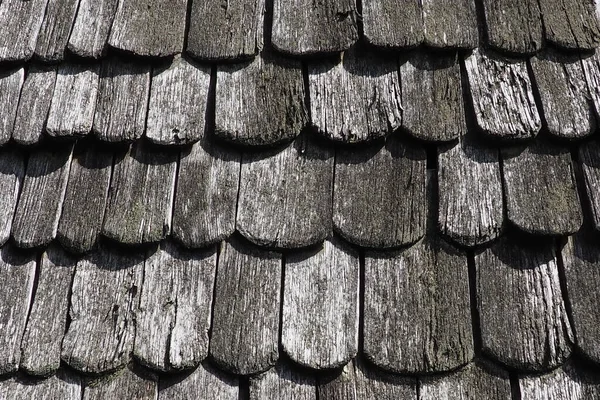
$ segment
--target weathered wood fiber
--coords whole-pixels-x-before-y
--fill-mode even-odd
[[[81,396],[82,388],[80,378],[72,374],[68,374],[61,370],[58,374],[42,380],[23,376],[15,377],[4,380],[0,380],[0,398],[14,400],[29,400],[33,399],[56,400],[81,400]]]
[[[352,143],[364,141],[384,136],[400,127],[402,110],[401,91],[396,58],[383,58],[381,53],[376,54],[357,49],[352,49],[344,53],[343,59],[335,65],[331,61],[308,64],[308,75],[312,122],[320,133],[333,140]]]
[[[82,400],[103,400],[111,398],[116,399],[157,400],[158,394],[158,390],[157,377],[149,374],[143,374],[126,367],[111,375],[103,376],[87,382],[84,391]]]
[[[570,155],[568,149],[546,142],[539,140],[525,148],[521,147],[505,148],[501,152],[503,160],[503,176],[508,220],[521,229],[534,234],[547,235],[568,235],[574,233],[581,227],[583,218]]]
[[[600,45],[600,27],[598,19],[595,12],[594,0],[540,0],[539,2],[543,17],[543,21],[545,34],[545,39],[556,46],[574,50],[581,49],[593,49]]]
[[[0,153],[0,197],[1,201],[0,214],[0,246],[7,242],[10,236],[15,211],[17,206],[17,202],[25,173],[25,162],[24,155],[19,151],[13,148],[5,148]]]
[[[587,197],[591,210],[592,220],[596,230],[600,230],[600,143],[597,141],[589,141],[591,142],[582,143],[579,149],[579,157],[582,168]]]
[[[112,47],[142,56],[164,57],[180,53],[183,49],[185,27],[186,23],[187,0],[170,0],[158,2],[153,0],[119,0],[118,6],[109,35],[108,42]]]
[[[134,354],[142,364],[156,370],[164,371],[196,367],[208,354],[208,332],[210,325],[212,300],[217,258],[215,249],[199,252],[182,251],[170,242],[164,242],[158,251],[146,259],[144,269],[144,281],[141,290],[139,311],[136,316],[136,339]]]
[[[403,102],[403,118],[402,125],[405,130],[414,137],[422,140],[440,142],[452,140],[464,134],[467,130],[463,100],[460,67],[457,54],[449,56],[421,51],[415,53],[405,62],[400,66],[401,86]]]
[[[33,151],[29,157],[22,188],[12,226],[12,236],[18,246],[22,248],[30,248],[44,246],[50,243],[56,236],[68,179],[73,145],[69,144],[61,144],[57,147],[47,147]]]
[[[420,379],[420,386],[419,397],[421,400],[466,399],[511,400],[511,385],[508,374],[509,373],[488,362],[483,362],[479,362],[470,364],[460,370],[443,375],[433,376],[425,376]]]
[[[86,135],[91,131],[98,92],[98,76],[99,68],[98,64],[85,65],[67,63],[59,67],[46,125],[46,132],[52,136],[79,136]]]
[[[226,375],[217,369],[207,364],[203,363],[198,366],[195,370],[188,374],[178,375],[174,377],[161,378],[158,400],[188,399],[211,400],[238,400],[240,395],[239,392],[239,383],[236,377]]]
[[[0,145],[9,141],[13,131],[21,89],[24,82],[24,68],[19,68],[15,69],[2,70],[0,73]]]
[[[241,154],[232,148],[224,148],[209,137],[203,139],[186,150],[182,150],[177,180],[177,186],[173,213],[172,232],[172,237],[187,247],[194,248],[204,247],[226,239],[235,231],[236,212],[239,184]]]
[[[32,65],[28,70],[27,75],[22,88],[17,109],[12,137],[18,144],[29,145],[39,142],[45,129],[50,106],[53,96],[57,74],[57,68],[54,66],[38,66]]]
[[[166,237],[170,232],[174,191],[178,153],[155,147],[142,141],[138,141],[131,146],[128,152],[114,167],[105,217],[102,230],[102,234],[110,238],[126,244],[133,244],[157,242]]]
[[[426,0],[422,2],[424,28],[423,26],[424,40],[424,44],[431,47],[444,49],[449,48],[470,49],[477,48],[479,40],[475,2],[474,0]]]
[[[143,134],[145,129],[150,89],[150,66],[144,63],[134,62],[123,62],[120,58],[106,59],[101,66],[98,88],[98,102],[96,107],[93,125],[93,133],[102,140],[111,142],[126,141],[132,141],[140,138]]]
[[[395,49],[399,48],[412,47],[419,45],[424,40],[423,23],[423,11],[421,5],[421,1],[415,0],[405,0],[400,3],[388,0],[376,0],[372,1],[364,1],[362,8],[362,12],[365,40],[371,44],[380,47]]]
[[[332,241],[326,240],[321,248],[292,254],[286,259],[282,321],[282,348],[291,359],[301,365],[317,369],[340,367],[347,363],[356,355],[358,347],[359,267],[358,253],[336,238]]]
[[[314,400],[318,399],[315,379],[311,374],[299,373],[292,370],[289,366],[282,364],[278,364],[277,366],[260,375],[250,378],[250,391],[249,396],[250,400],[275,399]]]
[[[63,59],[71,30],[80,0],[48,0],[44,19],[39,32],[35,49],[35,56],[45,62],[57,62]]]
[[[485,31],[488,45],[492,48],[506,53],[523,54],[532,54],[538,51],[542,47],[543,41],[543,28],[539,5],[537,0],[483,0],[483,7],[485,15]]]
[[[532,89],[532,85],[525,61],[511,60],[498,58],[489,54],[484,54],[476,51],[465,60],[465,64],[475,113],[477,126],[486,134],[496,138],[517,140],[522,139],[528,139],[537,135],[541,127],[541,120],[536,105]]]
[[[64,247],[77,253],[83,253],[92,249],[95,245],[102,227],[110,183],[113,157],[113,152],[94,143],[83,143],[75,148],[69,174],[68,182],[63,205],[62,213],[57,232],[57,238]]]
[[[300,61],[287,59],[264,51],[249,64],[220,65],[217,69],[215,135],[224,139],[245,145],[268,145],[292,139],[297,136],[308,122],[307,110],[304,103],[304,85]]]
[[[205,117],[210,81],[211,68],[191,62],[180,56],[176,56],[169,64],[153,70],[146,131],[147,138],[154,143],[168,145],[191,143],[200,139],[205,133]]]
[[[128,363],[134,343],[134,330],[135,316],[139,301],[139,291],[142,286],[144,254],[136,252],[122,252],[109,245],[87,256],[78,262],[73,280],[69,314],[71,322],[63,341],[61,357],[69,366],[85,373],[101,373],[121,368]]]
[[[563,399],[574,400],[579,400],[596,399],[600,398],[600,377],[596,371],[586,368],[577,367],[569,361],[566,365],[546,374],[536,375],[520,375],[518,381],[521,398],[524,400],[559,400]]]
[[[386,142],[379,141],[361,149],[353,148],[339,148],[336,157],[333,210],[334,229],[344,238],[355,245],[372,248],[390,248],[415,243],[425,234],[426,218],[426,155],[424,149],[418,146],[404,143],[395,136],[390,136]]]
[[[548,51],[531,58],[531,64],[542,105],[543,111],[542,115],[549,132],[553,135],[566,139],[578,139],[589,136],[596,131],[597,125],[592,102],[588,90],[580,57],[576,56],[564,56]]]
[[[81,57],[98,59],[103,55],[107,46],[107,40],[116,10],[118,4],[118,0],[80,0],[79,6],[69,39],[68,44],[68,49],[75,54]]]
[[[40,376],[48,376],[55,373],[60,368],[61,354],[61,346],[67,323],[67,316],[69,305],[69,295],[74,271],[77,260],[57,246],[51,246],[43,253],[38,268],[38,278],[36,291],[26,327],[21,344],[21,360],[20,369],[31,375]]]
[[[191,7],[186,51],[193,57],[207,61],[236,60],[248,59],[256,55],[263,46],[263,31],[265,8],[265,0],[226,0],[217,2],[206,0],[191,0]]]
[[[417,400],[417,380],[412,378],[384,372],[366,365],[355,360],[354,362],[355,368],[355,383],[357,399],[399,400]]]
[[[593,56],[589,56],[582,59],[584,74],[586,80],[588,85],[588,88],[592,103],[596,112],[596,115],[600,115],[600,52],[596,52]],[[600,1],[598,4],[600,5]]]
[[[33,290],[36,268],[35,254],[29,254],[21,253],[11,245],[6,244],[0,250],[0,280],[3,288],[0,292],[0,331],[0,375],[15,372],[19,366],[21,355],[20,347],[21,339],[25,329],[29,309],[33,294]]]
[[[295,248],[304,247],[320,242],[331,235],[332,229],[333,152],[330,146],[317,142],[315,138],[309,135],[302,135],[284,148],[244,154],[242,160],[236,227],[239,232],[252,242],[262,246],[281,248]]]
[[[28,1],[18,0],[5,0],[0,3],[0,61],[5,62],[23,61],[27,60],[33,56],[35,50],[38,34],[43,21],[46,7],[48,0],[32,0]]]
[[[498,150],[475,141],[471,135],[461,137],[457,143],[448,147],[438,147],[438,175],[439,189],[438,226],[440,233],[463,246],[476,246],[496,239],[502,233],[504,218],[504,210],[501,175]]]
[[[355,0],[336,0],[317,2],[310,0],[304,0],[291,2],[284,0],[273,0],[273,17],[272,40],[273,47],[281,52],[296,55],[312,55],[322,53],[340,52],[349,48],[359,37],[357,22],[359,17]]]
[[[223,245],[219,259],[215,290],[212,333],[210,344],[210,355],[219,366],[232,373],[246,375],[264,371],[276,363],[278,356],[278,337],[280,314],[280,302],[282,263],[281,254],[256,250],[244,242],[232,238]]]
[[[475,260],[477,275],[477,305],[480,316],[480,325],[483,350],[486,354],[508,366],[520,370],[538,371],[551,369],[560,365],[570,356],[573,336],[561,292],[556,255],[550,241],[542,244],[526,244],[502,239],[492,247],[476,255]]]

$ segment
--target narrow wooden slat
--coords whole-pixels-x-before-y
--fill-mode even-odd
[[[29,1],[17,0],[3,0],[0,5],[0,61],[7,62],[23,61],[27,60],[33,56],[35,50],[38,34],[43,21],[46,7],[48,0],[33,0]]]
[[[579,157],[583,173],[587,197],[591,210],[591,219],[596,230],[600,230],[600,144],[597,140],[584,143],[579,147]]]
[[[476,9],[474,0],[422,0],[424,44],[434,48],[446,49],[450,48],[465,49],[472,49],[477,47],[479,39],[478,33]]]
[[[255,250],[248,244],[232,238],[224,244],[219,259],[215,290],[212,333],[210,344],[210,356],[222,368],[232,373],[246,375],[261,372],[274,365],[278,357],[278,337],[280,314],[280,300],[282,265],[282,259],[280,254]]]
[[[257,376],[250,379],[250,391],[249,396],[250,400],[276,399],[313,400],[317,400],[316,382],[312,376],[295,372],[288,366],[283,364],[271,369],[265,373]]]
[[[593,49],[600,45],[600,25],[595,12],[594,0],[540,0],[539,2],[543,17],[544,31],[546,40],[555,45],[562,48],[575,50],[582,49]]]
[[[161,379],[158,400],[187,399],[191,399],[238,400],[240,395],[239,390],[239,382],[237,378],[225,375],[220,371],[207,364],[201,364],[192,372],[183,376],[179,375],[172,378]]]
[[[152,375],[141,374],[126,367],[122,370],[117,372],[111,376],[104,376],[88,382],[84,389],[82,400],[103,400],[109,398],[122,399],[153,400],[157,399],[158,391],[157,378]]]
[[[68,49],[75,54],[81,57],[98,59],[103,55],[107,46],[107,40],[116,10],[118,4],[118,0],[80,0],[79,6],[69,39],[68,44]]]
[[[18,69],[11,69],[0,71],[0,145],[9,141],[13,131],[21,89],[24,82],[24,71],[23,67]]]
[[[564,364],[564,366],[546,374],[536,375],[519,375],[518,384],[521,398],[525,400],[539,400],[556,399],[583,400],[600,398],[600,377],[596,371],[583,367],[578,367],[571,363]]]
[[[48,0],[44,19],[39,32],[35,49],[35,56],[45,62],[56,62],[61,61],[64,57],[69,36],[75,17],[80,0]]]
[[[365,41],[375,46],[394,49],[410,47],[414,47],[420,44],[424,40],[423,23],[423,12],[420,1],[416,0],[404,0],[400,2],[389,0],[376,0],[364,2],[362,9]]]
[[[19,151],[9,148],[5,148],[0,153],[0,197],[1,201],[0,214],[0,245],[3,245],[9,239],[12,227],[14,215],[17,207],[17,202],[25,173],[25,162],[24,155]]]
[[[34,379],[23,376],[4,380],[0,380],[0,398],[15,400],[44,399],[53,400],[81,400],[82,387],[80,378],[72,374],[68,374],[64,371],[60,371],[58,374],[42,380]]]

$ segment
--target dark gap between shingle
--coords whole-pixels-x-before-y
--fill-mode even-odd
[[[249,400],[250,398],[250,388],[249,377],[247,376],[239,376],[238,381],[238,400]]]
[[[482,351],[482,342],[480,320],[480,316],[477,304],[478,293],[477,292],[477,276],[473,250],[467,250],[467,256],[469,283],[470,305],[471,312],[473,341],[475,358],[480,358]]]
[[[175,213],[177,196],[177,191],[179,179],[179,175],[182,152],[183,151],[179,151],[177,155],[177,160],[175,166],[175,171],[173,189],[173,195],[172,197],[170,218],[169,231],[167,236],[172,236],[173,230],[173,222],[175,217]]]
[[[364,313],[365,291],[365,257],[366,257],[364,249],[359,249],[359,272],[358,297],[359,305],[358,328],[358,355],[363,354],[364,346]]]
[[[511,389],[511,396],[512,400],[522,400],[519,384],[519,382],[518,375],[514,372],[509,372],[509,377]]]
[[[542,122],[542,127],[540,133],[537,135],[548,131],[548,127],[540,92],[538,83],[531,64],[531,59],[527,59],[526,64],[528,74],[531,81],[532,89],[532,93],[534,97],[535,103]]]
[[[28,309],[26,319],[25,328],[26,328],[30,318],[38,287],[41,271],[42,256],[43,252],[39,252],[36,256],[36,265],[34,274],[33,285],[32,285],[30,301],[28,305]]]
[[[475,0],[475,5],[477,22],[478,32],[480,47],[486,47],[489,41],[487,33],[487,21],[485,17],[485,12],[483,2],[483,0]]]
[[[313,125],[311,109],[310,94],[309,88],[310,84],[309,85],[308,67],[307,62],[303,60],[301,63],[301,68],[303,80],[304,88],[304,105],[306,108],[308,120],[308,125],[312,127]]]
[[[577,341],[577,336],[575,330],[575,326],[573,316],[572,307],[568,293],[564,260],[562,253],[562,249],[566,244],[567,238],[557,238],[555,241],[555,247],[557,263],[557,268],[559,277],[559,281],[561,292],[562,299],[565,306],[565,309],[570,326],[573,333],[573,342],[576,343]]]
[[[356,20],[358,31],[358,35],[359,39],[364,37],[364,33],[363,16],[362,11],[363,13],[362,0],[356,0],[356,8],[357,20]]]
[[[185,52],[188,46],[188,37],[192,12],[192,4],[194,0],[187,0],[185,23],[184,31],[183,46],[182,53],[186,53]]]
[[[279,358],[281,358],[281,355],[285,353],[283,348],[282,339],[284,307],[285,279],[286,267],[287,258],[287,254],[281,252],[281,265],[280,288],[280,295],[279,314],[278,337],[278,346]]]
[[[217,281],[219,271],[221,254],[224,244],[223,240],[220,244],[214,245],[216,246],[215,253],[216,251],[215,267],[215,271],[213,283],[212,297],[210,315],[210,321],[208,330],[207,334],[209,339],[209,353],[210,351],[210,344],[212,337],[213,324],[214,320],[216,295]],[[207,359],[211,359],[208,356]]]

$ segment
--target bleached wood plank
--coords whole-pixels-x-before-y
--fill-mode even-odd
[[[19,68],[17,69],[8,69],[0,72],[0,145],[9,141],[13,131],[21,89],[24,81],[24,68]]]
[[[112,375],[103,376],[87,382],[83,393],[82,400],[102,400],[110,398],[119,399],[156,400],[158,395],[157,377],[156,376],[132,370],[126,367]]]
[[[82,387],[80,378],[74,374],[70,374],[61,369],[58,374],[45,379],[40,380],[23,376],[0,380],[0,398],[4,399],[19,400],[41,399],[54,400],[81,400]]]
[[[237,378],[232,376],[227,375],[217,369],[206,364],[201,364],[192,372],[183,376],[178,376],[171,378],[161,378],[161,385],[158,400],[186,399],[213,400],[239,400],[239,382]]]
[[[5,62],[11,62],[28,60],[33,56],[40,28],[44,19],[44,15],[48,0],[33,0],[29,1],[17,0],[3,0],[0,5],[0,61]]]
[[[44,18],[37,39],[35,50],[35,56],[45,62],[57,62],[63,60],[69,36],[80,1],[81,0],[48,0]]]
[[[266,372],[250,379],[250,400],[274,399],[317,400],[316,380],[310,375],[298,373],[294,371],[287,365],[280,364]]]
[[[558,400],[562,399],[579,400],[595,399],[600,398],[600,377],[596,371],[586,368],[578,367],[571,363],[568,363],[563,366],[546,374],[536,375],[520,375],[518,381],[519,388],[521,399],[526,400]]]
[[[77,13],[68,42],[68,49],[75,54],[81,57],[98,59],[105,53],[109,33],[118,4],[118,0],[80,0],[80,4]]]
[[[478,47],[479,37],[478,32],[476,8],[474,0],[422,0],[423,24],[424,44],[433,48],[448,49],[472,49]]]

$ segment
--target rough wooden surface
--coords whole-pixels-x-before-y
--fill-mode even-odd
[[[239,400],[239,383],[237,378],[228,376],[207,364],[202,364],[189,374],[170,378],[161,378],[158,400],[186,399]]]
[[[54,66],[38,66],[32,65],[28,70],[20,95],[12,137],[18,144],[28,145],[37,143],[45,130],[48,115],[54,91],[57,74],[57,68]]]
[[[284,0],[274,0],[273,7],[272,43],[274,48],[282,52],[294,55],[308,55],[338,52],[348,49],[358,38],[358,30],[357,21],[359,17],[355,0],[333,0],[325,2],[314,2],[310,0],[304,0],[291,2]]]
[[[104,376],[87,382],[82,399],[83,400],[103,400],[108,398],[121,399],[152,400],[156,400],[158,396],[158,390],[157,377],[150,375],[143,374],[125,367],[125,368],[110,375]]]
[[[600,45],[600,27],[598,19],[595,13],[595,9],[594,0],[540,0],[539,2],[543,17],[543,22],[545,34],[545,39],[556,46],[574,50],[583,49],[593,49]]]
[[[479,42],[475,1],[473,0],[422,0],[424,44],[434,48],[449,49],[447,48],[469,49],[476,48]]]
[[[36,264],[35,255],[22,253],[10,245],[4,245],[0,251],[0,278],[3,288],[0,292],[0,331],[0,375],[15,372],[19,366],[21,355],[20,345],[22,336],[25,330],[28,313],[33,294],[33,289],[36,270]]]
[[[0,61],[7,62],[23,61],[27,60],[33,56],[39,31],[42,24],[47,3],[48,0],[32,0],[28,1],[18,0],[3,0],[0,5]]]
[[[343,60],[336,63],[329,61],[308,64],[308,75],[312,122],[320,133],[333,140],[352,143],[384,136],[400,127],[402,110],[401,89],[398,74],[398,67],[396,58],[385,58],[379,53],[372,53],[354,48],[344,53]]]
[[[136,339],[134,354],[142,364],[155,370],[164,371],[196,367],[208,354],[208,332],[210,325],[212,300],[217,258],[215,249],[199,252],[182,251],[170,242],[164,242],[160,249],[146,259],[144,269],[144,281],[141,290],[139,311],[136,316]]]
[[[533,93],[532,86],[525,61],[503,59],[489,54],[482,54],[476,51],[465,60],[466,69],[475,113],[477,126],[486,134],[496,138],[517,140],[522,139],[528,139],[537,135],[541,127],[541,120],[536,105]]]
[[[178,153],[173,151],[157,148],[141,141],[132,144],[127,154],[121,159],[116,162],[113,172],[102,234],[110,238],[126,244],[134,244],[154,242],[158,242],[170,233],[172,210]]]
[[[57,246],[52,246],[42,254],[37,273],[38,277],[36,290],[21,344],[21,362],[20,369],[31,375],[40,376],[46,376],[56,373],[60,366],[61,356],[61,345],[67,323],[67,316],[69,305],[69,294],[76,263],[76,259]]]
[[[79,136],[86,135],[91,131],[98,92],[98,75],[99,67],[95,64],[90,65],[65,63],[59,66],[53,95],[46,125],[46,132],[52,136]]]
[[[105,60],[100,70],[100,77],[98,87],[98,102],[96,107],[93,125],[93,133],[102,140],[111,142],[124,141],[131,141],[141,138],[145,130],[150,88],[150,65],[143,63],[125,62],[116,58]]]
[[[515,240],[502,239],[493,246],[474,256],[477,274],[477,306],[479,313],[483,351],[488,355],[508,366],[520,370],[542,371],[558,367],[570,356],[573,337],[562,296],[555,252],[550,242],[533,245],[517,244]]]
[[[597,116],[600,115],[600,51],[592,56],[583,57],[582,60],[584,75],[588,85],[589,94]]]
[[[4,380],[0,380],[0,398],[14,400],[28,400],[33,399],[56,400],[81,400],[82,396],[82,391],[81,380],[72,374],[67,374],[63,372],[59,372],[59,374],[51,376],[47,379],[39,380],[26,377],[15,377]]]
[[[318,400],[317,394],[316,383],[312,376],[295,372],[291,368],[284,364],[279,365],[262,374],[250,379],[250,387],[249,400],[276,399],[313,400]]]
[[[496,239],[502,232],[504,217],[504,210],[501,175],[498,151],[474,140],[471,136],[463,136],[456,144],[443,148],[438,148],[438,176],[439,188],[438,227],[440,232],[452,240],[463,246],[476,246]]]
[[[422,140],[440,142],[452,140],[464,134],[467,130],[463,100],[460,66],[456,55],[445,56],[422,51],[418,51],[400,66],[401,85],[402,95],[404,105],[402,127],[414,137]]]
[[[73,144],[63,144],[55,148],[47,147],[35,150],[29,157],[22,187],[12,226],[12,236],[18,246],[22,248],[30,248],[48,245],[55,238],[58,226],[69,174]]]
[[[108,40],[110,46],[142,56],[164,57],[180,53],[183,49],[185,27],[186,23],[187,0],[170,0],[158,2],[151,0],[120,0],[118,5]]]
[[[362,149],[350,148],[339,148],[336,157],[333,211],[333,221],[335,230],[345,239],[356,245],[372,248],[391,248],[414,243],[425,235],[426,215],[426,152],[419,146],[405,144],[395,136],[388,138],[387,142],[380,141]]]
[[[0,199],[2,199],[0,210],[0,245],[3,245],[9,239],[12,227],[15,211],[17,206],[17,202],[25,173],[25,159],[23,153],[14,149],[4,149],[0,154]]]
[[[278,356],[278,344],[280,313],[280,301],[282,265],[281,254],[254,250],[249,244],[233,238],[224,244],[220,254],[215,289],[212,334],[210,344],[210,356],[222,368],[232,373],[246,375],[264,371],[276,363]]]
[[[304,103],[305,98],[303,77],[300,62],[288,59],[264,51],[248,64],[219,65],[217,69],[215,135],[226,140],[246,145],[269,145],[292,139],[297,136],[308,122],[307,110]]]
[[[583,218],[570,155],[568,149],[539,140],[524,149],[522,147],[506,148],[502,150],[503,166],[503,176],[508,220],[521,229],[527,232],[543,235],[566,235],[574,233],[581,227]]]
[[[320,248],[290,255],[286,260],[284,290],[281,340],[283,349],[290,358],[301,365],[317,369],[324,369],[340,367],[350,361],[356,354],[358,349],[359,265],[358,253],[339,240],[327,241]]]
[[[187,150],[183,150],[181,155],[177,180],[172,226],[172,236],[187,247],[196,248],[203,247],[227,239],[235,230],[236,210],[239,185],[241,154],[233,149],[223,147],[209,138],[205,138]]]
[[[104,247],[79,261],[76,268],[71,291],[70,308],[69,314],[71,322],[63,340],[61,358],[72,368],[85,373],[101,373],[118,369],[128,364],[134,343],[134,331],[135,315],[139,302],[139,291],[142,285],[143,273],[143,253],[122,252],[111,247]]]
[[[48,0],[44,18],[38,36],[35,51],[36,57],[45,62],[57,62],[63,60],[69,36],[76,14],[80,0]]]
[[[12,135],[17,112],[17,108],[25,74],[23,68],[16,69],[7,69],[0,71],[0,145],[9,141]]]
[[[190,143],[198,140],[205,135],[205,118],[211,71],[209,67],[191,62],[180,56],[176,56],[169,64],[153,69],[147,119],[146,136],[149,140],[157,144],[172,145]],[[221,105],[216,108],[221,110]]]
[[[485,30],[488,45],[492,48],[503,52],[519,54],[532,54],[538,51],[543,45],[543,33],[542,20],[538,1],[534,0],[483,0],[483,7],[486,21]]]
[[[549,51],[531,58],[531,64],[534,75],[534,79],[540,96],[543,112],[542,114],[549,132],[553,135],[566,139],[579,139],[589,136],[596,131],[596,119],[592,102],[588,90],[580,57],[576,56],[564,56]]]
[[[362,12],[365,40],[371,44],[380,47],[393,49],[418,46],[424,39],[423,25],[423,11],[421,5],[421,1],[415,0],[406,0],[399,3],[389,0],[365,1],[362,7]]]
[[[187,37],[187,46],[186,51],[193,57],[208,61],[231,60],[240,60],[253,57],[259,52],[263,45],[263,31],[265,8],[265,0],[228,0],[224,2],[217,3],[207,0],[192,0],[189,18],[189,29]]]
[[[295,248],[304,247],[320,242],[331,235],[332,227],[331,217],[332,213],[333,165],[333,151],[309,135],[302,135],[284,148],[244,154],[242,160],[236,227],[239,232],[251,241],[262,246],[281,248]]]
[[[583,175],[587,197],[591,211],[591,215],[593,224],[597,230],[600,230],[600,143],[597,141],[591,141],[583,144],[579,148],[579,157],[583,174]]]
[[[521,398],[525,400],[558,400],[562,399],[575,400],[579,400],[596,399],[600,398],[600,377],[596,371],[589,369],[584,369],[569,362],[560,368],[546,374],[540,375],[523,375],[519,376],[518,383]]]
[[[80,0],[79,6],[69,39],[68,44],[68,49],[75,54],[81,57],[98,59],[103,55],[106,49],[108,36],[118,4],[118,0]]]

